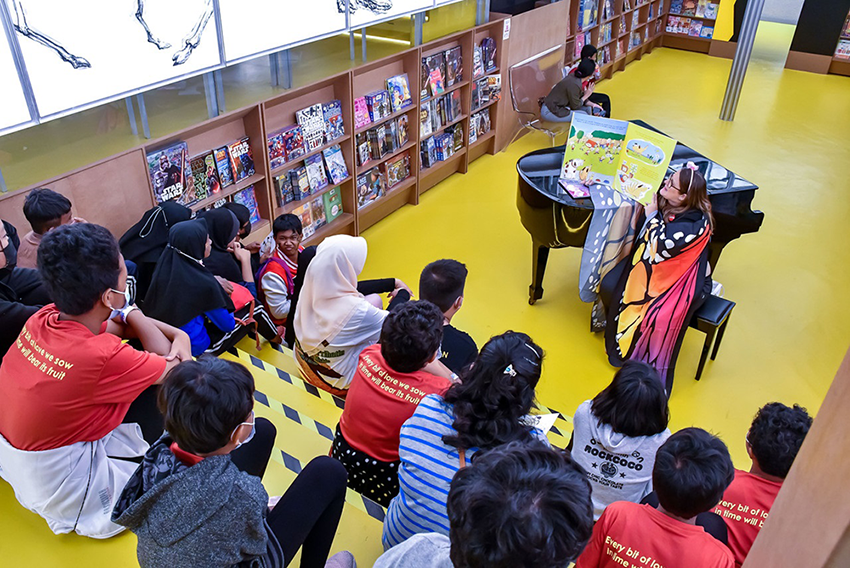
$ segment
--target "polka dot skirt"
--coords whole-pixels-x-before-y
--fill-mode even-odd
[[[343,437],[337,424],[332,451],[332,456],[343,464],[348,473],[348,487],[369,498],[385,507],[389,506],[390,500],[399,493],[398,471],[399,461],[391,462],[385,462],[377,460],[365,453],[351,447]]]

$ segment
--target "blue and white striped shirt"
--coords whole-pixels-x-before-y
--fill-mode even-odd
[[[457,449],[444,443],[443,436],[457,433],[452,426],[454,421],[453,406],[444,402],[441,396],[432,394],[423,398],[412,415],[401,428],[399,454],[401,462],[398,470],[400,493],[391,501],[384,523],[382,540],[385,551],[415,534],[433,532],[449,535],[449,526],[446,505],[451,480],[460,467],[460,459]],[[477,448],[466,449],[467,464]],[[535,430],[536,435],[548,444],[545,434]]]

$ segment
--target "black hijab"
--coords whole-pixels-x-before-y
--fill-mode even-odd
[[[239,232],[240,238],[246,238],[251,231],[250,211],[244,204],[233,202],[228,202],[222,206],[231,211],[237,217],[239,225]]]
[[[217,308],[224,308],[232,312],[234,307],[231,301],[215,278],[200,261],[203,257],[207,236],[206,223],[202,220],[192,220],[179,223],[170,228],[168,244],[160,257],[145,299],[145,312],[149,316],[174,326],[181,327],[196,317]]]
[[[239,230],[238,220],[232,212],[223,207],[204,212],[201,217],[206,222],[212,244],[211,254],[205,259],[204,264],[211,273],[236,283],[244,281],[240,265],[232,253],[226,249],[236,236]]]
[[[124,258],[139,264],[156,262],[168,242],[170,228],[180,222],[189,220],[192,214],[191,210],[173,201],[167,201],[147,211],[139,222],[132,227],[121,237],[119,244]]]

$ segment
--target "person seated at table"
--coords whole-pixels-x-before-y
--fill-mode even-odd
[[[382,299],[377,294],[387,289],[359,291],[357,277],[364,268],[367,254],[366,239],[344,235],[335,235],[325,239],[316,249],[316,254],[306,271],[294,322],[295,339],[294,354],[304,378],[313,385],[340,396],[345,396],[357,368],[360,354],[363,349],[376,343],[380,337],[383,322],[389,312],[382,308]],[[390,293],[392,298],[388,310],[410,299],[410,289],[399,279],[385,279],[374,283],[376,288],[385,283],[393,283]]]
[[[138,222],[125,232],[119,241],[120,248],[125,260],[135,263],[137,270],[137,295],[139,299],[139,304],[144,307],[143,300],[147,293],[157,263],[168,242],[169,229],[178,223],[192,218],[192,210],[174,201],[166,201],[147,211]]]
[[[591,59],[583,59],[572,73],[568,75],[553,87],[549,94],[543,99],[541,107],[541,117],[544,121],[553,122],[569,122],[572,118],[572,112],[581,112],[593,115],[593,108],[598,105],[587,100],[593,92],[583,92],[582,81],[593,74],[596,65]]]
[[[326,456],[313,459],[295,478],[283,496],[272,507],[261,480],[273,448],[275,429],[268,420],[254,416],[254,382],[251,373],[240,364],[204,355],[199,360],[184,362],[166,375],[159,398],[167,433],[149,449],[118,498],[111,518],[137,534],[137,557],[142,567],[249,566],[283,567],[290,564],[301,547],[301,566],[325,566],[345,501],[345,470],[338,462]]]
[[[37,270],[16,267],[17,248],[20,243],[16,230],[12,224],[2,220],[0,224],[0,361],[16,340],[27,319],[51,301]]]
[[[667,567],[678,566],[693,568],[733,568],[734,560],[729,548],[695,524],[697,515],[709,511],[718,503],[734,476],[734,468],[724,443],[704,430],[697,428],[685,428],[672,435],[658,450],[653,470],[653,484],[660,504],[657,509],[650,505],[621,501],[610,504],[595,524],[590,542],[576,562],[576,568],[618,568],[628,561],[627,550],[636,551],[641,557],[649,557],[658,565]]]
[[[705,179],[691,162],[670,176],[645,208],[646,220],[635,242],[634,251],[607,274],[600,285],[600,297],[606,307],[607,319],[605,330],[606,349],[610,363],[618,368],[625,360],[634,359],[651,364],[665,383],[668,397],[672,388],[675,361],[685,332],[694,312],[705,300],[711,289],[711,280],[708,276],[708,246],[714,225]]]
[[[86,221],[72,216],[72,204],[64,195],[47,188],[35,188],[28,193],[24,201],[23,212],[32,229],[22,239],[18,248],[17,266],[21,268],[37,269],[37,252],[44,235],[50,230],[63,225]]]
[[[162,435],[162,419],[153,403],[156,387],[167,371],[192,355],[186,333],[145,316],[137,307],[128,304],[126,285],[127,272],[116,241],[107,229],[84,222],[60,227],[47,233],[39,246],[38,265],[46,289],[56,304],[48,304],[28,320],[19,337],[4,358],[0,373],[0,475],[11,485],[20,504],[44,518],[55,534],[74,532],[96,538],[107,538],[124,530],[110,520],[109,511],[136,465],[126,459],[141,456],[150,442]],[[135,337],[146,351],[138,351],[121,339]]]
[[[812,419],[804,408],[797,405],[791,407],[775,402],[763,406],[756,415],[746,436],[746,448],[752,464],[749,472],[735,469],[735,478],[723,494],[723,498],[713,511],[724,520],[728,530],[728,544],[734,555],[736,566],[740,567],[744,562],[764,522],[812,424]]]
[[[437,360],[443,335],[443,315],[435,305],[426,301],[406,302],[388,314],[383,323],[379,344],[368,346],[361,352],[357,370],[351,384],[333,442],[332,455],[344,465],[349,473],[348,486],[384,506],[398,494],[399,432],[403,423],[411,416],[422,397],[429,394],[443,394],[452,384],[453,373]]]
[[[459,374],[473,362],[479,352],[474,340],[466,333],[453,327],[451,323],[453,317],[463,305],[465,283],[468,272],[465,265],[455,260],[443,259],[431,263],[424,268],[420,276],[419,291],[421,299],[433,302],[443,313],[443,335],[440,360],[452,371]]]
[[[617,371],[611,383],[592,400],[584,401],[576,410],[573,420],[573,433],[570,445],[573,459],[586,470],[593,490],[594,520],[597,520],[607,506],[614,501],[629,501],[637,503],[652,491],[652,471],[657,450],[670,435],[668,427],[669,414],[667,398],[656,371],[648,364],[630,359]],[[616,477],[616,483],[609,482],[612,475]]]
[[[285,326],[290,310],[294,293],[294,279],[298,275],[299,255],[303,249],[301,243],[303,236],[302,224],[298,216],[291,214],[284,214],[277,217],[272,224],[272,232],[274,236],[275,247],[269,258],[260,268],[257,274],[258,292],[273,322],[278,326]]]
[[[212,247],[205,220],[197,219],[178,223],[169,230],[169,243],[160,258],[145,300],[146,311],[153,317],[180,328],[187,333],[191,340],[192,355],[197,356],[205,352],[218,354],[232,346],[248,333],[248,326],[234,317],[234,303],[216,279],[205,267],[203,262]],[[239,316],[247,315],[246,309]]]
[[[425,396],[401,429],[399,453],[401,462],[398,470],[400,493],[391,502],[385,519],[382,539],[385,550],[402,542],[416,533],[427,532],[449,534],[446,500],[451,478],[477,451],[491,449],[512,441],[528,442],[538,439],[549,445],[545,433],[527,424],[526,417],[534,405],[535,388],[540,378],[543,351],[526,334],[510,331],[490,339],[484,346],[470,369],[442,396],[435,394]]]
[[[508,567],[541,568],[566,567],[578,556],[591,536],[593,524],[590,501],[590,489],[583,470],[565,453],[553,450],[540,443],[512,442],[477,455],[470,466],[459,470],[452,480],[447,499],[447,510],[450,528],[448,536],[438,533],[417,534],[386,552],[375,563],[374,568],[401,568]]]
[[[594,61],[595,70],[591,75],[583,80],[582,85],[583,93],[591,93],[587,100],[600,106],[604,117],[611,117],[611,106],[610,97],[605,94],[595,92],[595,87],[601,77],[600,69],[597,61],[598,51],[594,45],[590,44],[586,44],[582,48],[579,61],[569,67],[565,68],[565,76],[569,74],[575,70],[581,60],[588,59]]]

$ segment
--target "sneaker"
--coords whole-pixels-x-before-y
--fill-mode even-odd
[[[356,568],[357,566],[354,556],[349,551],[341,551],[329,558],[325,565],[325,568]]]
[[[724,294],[724,288],[722,284],[717,281],[712,280],[711,295],[722,298]]]

